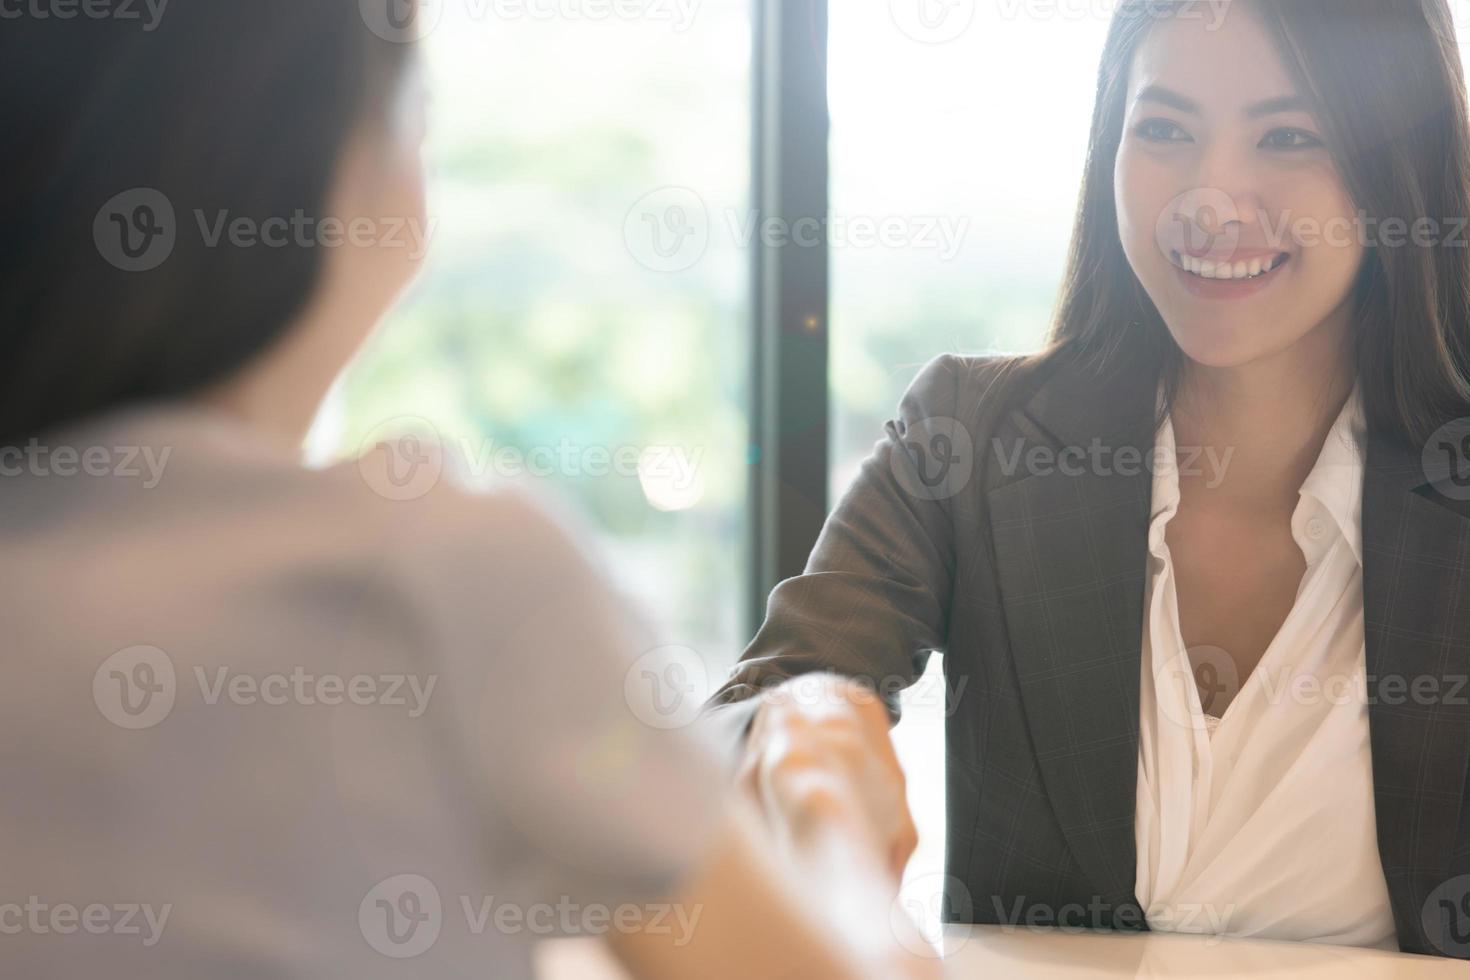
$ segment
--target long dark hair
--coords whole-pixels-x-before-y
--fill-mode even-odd
[[[302,213],[321,221],[344,145],[359,124],[384,106],[410,46],[389,42],[369,28],[356,3],[340,0],[172,0],[155,20],[25,13],[0,25],[0,351],[0,446],[16,444],[49,428],[128,402],[173,397],[199,389],[235,371],[272,344],[316,287],[322,250],[293,241],[282,247],[214,248],[190,226],[195,209],[259,221]],[[161,198],[177,209],[178,234],[165,262],[145,271],[128,268],[97,239],[109,220],[155,222],[156,212],[135,210]],[[121,215],[100,213],[115,200]]]
[[[1318,118],[1355,205],[1371,218],[1434,219],[1447,229],[1470,214],[1470,126],[1463,69],[1448,0],[1251,0]],[[1122,374],[1150,389],[1162,378],[1166,390],[1165,413],[1177,392],[1184,357],[1129,264],[1120,241],[1114,194],[1115,162],[1122,139],[1129,66],[1149,29],[1186,6],[1184,0],[1124,0],[1114,15],[1101,61],[1088,155],[1066,270],[1048,347],[1024,366],[1038,372],[1061,357],[1079,357],[1102,374]],[[1463,415],[1470,404],[1470,252],[1461,233],[1459,242],[1442,240],[1432,246],[1370,247],[1354,291],[1353,342],[1369,428],[1410,443],[1421,443],[1446,420]]]

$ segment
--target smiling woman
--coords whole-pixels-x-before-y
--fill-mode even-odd
[[[941,651],[946,682],[947,876],[936,876],[947,918],[977,922],[1053,921],[1086,908],[1090,927],[1200,931],[1470,957],[1470,708],[1452,693],[1470,668],[1468,443],[1451,437],[1470,415],[1470,258],[1462,238],[1470,201],[1470,142],[1464,77],[1447,0],[1241,0],[1227,5],[1127,0],[1115,10],[1102,55],[1082,189],[1050,344],[1034,356],[938,357],[921,372],[826,525],[803,573],[773,590],[765,623],[717,700],[736,723],[749,720],[752,764],[778,771],[825,741],[821,727],[766,708],[758,693],[816,671],[848,675],[877,690],[898,717],[894,686],[916,682],[931,651]],[[854,794],[889,831],[883,855],[900,863],[914,846],[900,778],[885,745]],[[1389,696],[1384,677],[1418,687],[1412,703]],[[1451,467],[1424,462],[1448,448]]]
[[[1091,159],[1056,339],[1091,356],[1118,349],[1124,331],[1138,367],[1146,372],[1163,362],[1170,395],[1177,393],[1184,357],[1206,365],[1235,365],[1287,350],[1355,350],[1367,413],[1375,424],[1420,443],[1467,397],[1465,331],[1470,318],[1470,286],[1457,218],[1470,212],[1470,148],[1463,69],[1448,8],[1442,1],[1385,4],[1243,3],[1215,29],[1202,19],[1119,17],[1103,57]],[[1257,258],[1277,269],[1253,287],[1194,282],[1199,278],[1243,278]],[[1420,219],[1429,222],[1430,238],[1407,242],[1385,230]],[[1200,305],[1196,297],[1240,300]],[[1201,276],[1189,276],[1189,261],[1198,260]]]
[[[1258,50],[1270,43],[1256,18],[1236,16],[1224,26],[1241,37],[1236,45],[1179,21],[1157,29],[1135,56],[1115,182],[1122,242],[1129,261],[1185,354],[1198,363],[1225,366],[1296,346],[1310,330],[1320,351],[1340,350],[1348,327],[1352,285],[1363,267],[1364,243],[1350,238],[1343,246],[1304,249],[1293,239],[1300,228],[1347,220],[1353,205],[1306,101],[1295,93],[1295,81],[1275,59],[1239,58],[1241,48]],[[1200,102],[1160,83],[1162,78],[1200,93]],[[1197,299],[1236,300],[1225,304],[1200,304]]]

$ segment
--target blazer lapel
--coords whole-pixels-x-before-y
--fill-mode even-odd
[[[995,455],[1019,467],[1018,478],[988,493],[988,504],[1003,609],[1025,714],[1044,787],[1071,850],[1098,897],[1114,911],[1124,907],[1136,928],[1144,927],[1134,890],[1136,872],[1134,825],[1143,604],[1152,475],[1145,463],[1153,447],[1154,391],[1101,381],[1079,368],[1064,365],[1002,428]]]
[[[1401,944],[1410,951],[1441,954],[1464,946],[1450,938],[1432,895],[1446,884],[1460,821],[1470,760],[1470,685],[1465,684],[1470,671],[1470,505],[1437,489],[1448,485],[1441,479],[1430,480],[1418,449],[1370,436],[1365,466],[1362,515],[1364,616],[1371,747],[1379,853],[1392,898]]]
[[[1102,901],[1136,908],[1134,831],[1143,604],[1152,475],[1142,463],[1152,451],[1154,392],[1098,379],[1080,366],[1064,365],[1004,426],[995,455],[1020,467],[1018,475],[987,494],[1006,627],[1041,777],[1071,851]],[[1443,480],[1428,481],[1418,451],[1371,433],[1365,463],[1362,505],[1366,668],[1379,852],[1392,897],[1401,944],[1410,951],[1442,954],[1454,941],[1429,900],[1448,880],[1470,763],[1470,556],[1470,503],[1436,492]]]

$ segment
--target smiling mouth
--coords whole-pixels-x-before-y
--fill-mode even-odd
[[[1264,277],[1290,260],[1290,255],[1284,252],[1271,256],[1263,256],[1244,261],[1228,262],[1194,258],[1175,251],[1170,254],[1172,264],[1195,277],[1208,280],[1243,281]]]

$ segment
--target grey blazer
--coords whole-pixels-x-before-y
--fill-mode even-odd
[[[1089,921],[1108,929],[1147,929],[1134,892],[1136,865],[1134,823],[1143,609],[1152,475],[1141,462],[1154,446],[1154,391],[1105,380],[1071,361],[1007,385],[1005,404],[987,392],[1015,358],[943,356],[922,369],[859,475],[829,517],[804,572],[773,590],[764,624],[715,698],[712,714],[747,719],[758,690],[804,672],[826,670],[865,679],[884,693],[917,680],[931,650],[945,653],[948,822],[945,918],[954,921],[1008,923],[1014,909],[1092,908]],[[1421,679],[1433,698],[1374,697],[1369,710],[1378,841],[1402,951],[1470,958],[1470,685],[1470,505],[1428,481],[1419,450],[1369,432],[1362,504],[1367,677]],[[1071,446],[1081,466],[1037,466]]]

